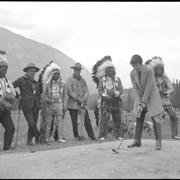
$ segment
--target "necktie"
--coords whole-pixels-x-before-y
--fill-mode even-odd
[[[139,81],[141,85],[141,71],[136,72],[138,73]]]

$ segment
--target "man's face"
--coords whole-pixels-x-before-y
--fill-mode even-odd
[[[28,76],[34,79],[34,78],[36,71],[34,68],[29,69],[26,73],[27,75]]]
[[[59,79],[60,75],[59,71],[58,73],[57,71],[55,74],[54,72],[53,79],[53,80],[57,81]]]
[[[74,73],[77,75],[80,75],[81,71],[80,69],[74,69]]]
[[[163,71],[164,71],[162,67],[157,67],[156,70],[156,75],[158,76],[162,76],[163,75]]]
[[[0,77],[2,78],[6,75],[7,71],[7,67],[0,67]]]
[[[114,73],[114,68],[112,67],[108,67],[106,70],[107,75],[110,75],[108,76],[113,77]]]
[[[134,69],[138,71],[138,73],[141,69],[141,64],[137,63],[136,63],[132,65]]]

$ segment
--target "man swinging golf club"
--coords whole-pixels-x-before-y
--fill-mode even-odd
[[[164,115],[164,111],[158,89],[156,85],[154,76],[153,71],[151,68],[141,63],[143,62],[143,61],[140,55],[136,54],[132,56],[130,63],[133,67],[134,68],[131,72],[130,74],[132,85],[135,93],[134,108],[134,112],[136,116],[139,112],[141,112],[140,116],[137,116],[136,121],[135,137],[133,142],[132,144],[127,146],[129,148],[137,147],[141,147],[141,139],[143,127],[143,125],[146,113],[148,112],[153,122],[154,130],[156,141],[155,151],[156,150],[161,150],[161,143],[162,139],[161,130],[161,119],[162,121]]]

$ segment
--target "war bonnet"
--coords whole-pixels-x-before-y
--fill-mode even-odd
[[[0,67],[4,67],[4,66],[8,68],[8,63],[6,55],[6,52],[1,50],[0,51]]]
[[[93,67],[92,70],[92,77],[93,81],[97,84],[97,88],[99,83],[99,78],[101,78],[105,76],[106,74],[106,70],[108,67],[112,67],[114,68],[114,72],[116,73],[115,71],[115,67],[113,63],[112,64],[111,56],[104,56],[100,61],[99,59]]]
[[[57,64],[52,61],[50,61],[47,65],[46,64],[44,68],[41,72],[39,76],[39,79],[38,80],[40,92],[42,93],[45,86],[50,83],[55,72],[56,74],[57,72],[59,73],[61,72],[60,68]]]
[[[151,57],[153,58],[149,60],[144,63],[149,66],[155,70],[157,67],[162,67],[164,69],[165,66],[163,62],[161,57],[157,56],[153,56],[155,57]]]

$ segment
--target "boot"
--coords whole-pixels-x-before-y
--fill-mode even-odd
[[[128,148],[137,147],[141,147],[141,140],[142,132],[143,124],[143,120],[139,118],[138,117],[137,121],[135,133],[135,138],[132,144],[127,146]]]
[[[179,140],[180,140],[180,137],[177,136],[178,132],[178,119],[175,115],[172,119],[171,117],[171,127],[172,139]]]
[[[161,127],[161,123],[157,122],[154,120],[153,119],[154,126],[153,124],[154,130],[154,132],[156,140],[156,145],[155,150],[161,150],[161,146],[162,136]]]
[[[141,147],[141,141],[137,140],[134,140],[132,144],[127,146],[128,148],[137,147]]]
[[[155,150],[161,150],[161,141],[156,141],[156,145]]]
[[[31,136],[30,131],[28,131],[27,136],[27,140],[26,144],[29,145],[33,145],[32,138],[33,140],[32,134]]]

